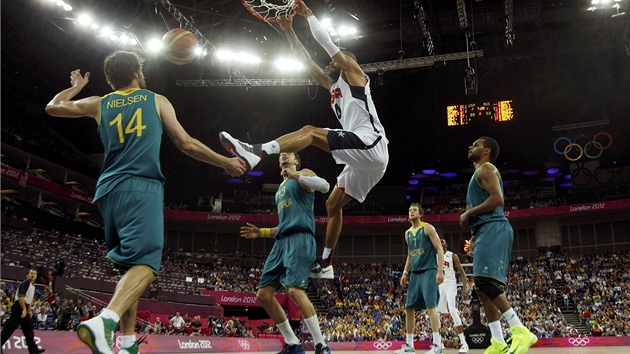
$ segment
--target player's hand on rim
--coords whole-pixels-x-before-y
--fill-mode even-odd
[[[297,14],[303,16],[303,17],[307,17],[312,15],[312,12],[304,2],[304,0],[297,0],[294,8]]]
[[[283,31],[288,32],[292,29],[292,19],[286,16],[281,16],[278,18],[278,22],[280,26]]]

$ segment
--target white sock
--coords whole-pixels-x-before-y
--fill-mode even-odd
[[[441,337],[439,333],[440,332],[433,332],[433,344],[440,346],[441,342]]]
[[[332,253],[332,249],[330,248],[325,247],[323,251],[322,259],[323,257],[323,259],[327,259],[331,254]]]
[[[261,147],[262,150],[269,155],[274,154],[279,154],[280,152],[280,147],[277,141],[273,139],[273,141],[266,143],[262,144]]]
[[[115,312],[111,310],[107,309],[106,309],[102,311],[103,312],[99,315],[103,318],[112,320],[117,323],[120,321],[120,316]]]
[[[467,343],[466,342],[464,333],[460,333],[459,335],[458,333],[459,340],[460,338],[460,343],[463,344]]]
[[[318,320],[316,315],[315,315],[305,319],[305,322],[313,338],[313,341],[315,345],[321,343],[325,348],[326,344],[322,335]]]
[[[406,336],[406,344],[407,344],[412,347],[414,347],[414,334],[412,333],[407,333]]]
[[[488,324],[489,330],[490,328],[492,338],[501,343],[505,343],[502,333],[501,325],[500,321],[495,321]]]
[[[125,335],[121,336],[122,340],[122,348],[128,348],[134,345],[136,338],[135,334],[133,335]]]
[[[515,326],[522,326],[522,324],[515,311],[511,308],[501,315],[503,315],[503,316],[507,321],[510,327]]]
[[[290,345],[293,344],[299,344],[300,342],[298,338],[295,335],[290,325],[288,320],[287,320],[282,323],[278,324],[277,325],[284,338],[286,343]]]

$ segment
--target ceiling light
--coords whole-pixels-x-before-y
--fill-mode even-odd
[[[109,37],[113,32],[111,28],[107,26],[106,26],[102,28],[100,32],[102,36]]]
[[[161,40],[156,38],[152,38],[154,39],[150,39],[147,44],[147,50],[151,51],[152,52],[159,52],[162,48]]]
[[[92,21],[91,17],[87,14],[81,14],[78,18],[78,23],[83,26],[88,26],[91,22]]]

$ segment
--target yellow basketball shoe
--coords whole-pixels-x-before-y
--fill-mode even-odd
[[[503,342],[503,343],[498,341],[491,337],[490,342],[491,340],[491,344],[484,352],[484,354],[507,354],[509,349],[507,344]]]
[[[538,338],[532,333],[524,326],[513,326],[509,328],[512,335],[512,342],[509,349],[508,354],[523,354],[527,353],[528,349],[537,342]]]

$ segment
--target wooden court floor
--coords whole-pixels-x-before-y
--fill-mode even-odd
[[[531,348],[528,352],[528,354],[601,354],[626,354],[630,353],[630,347],[599,347],[577,348],[564,347],[552,348],[544,347],[546,348]],[[332,354],[366,354],[389,353],[393,353],[395,350],[390,350],[386,351],[333,351]],[[468,352],[470,354],[481,354],[485,351],[481,349],[473,349]],[[445,354],[457,354],[457,349],[447,349],[442,352]],[[416,354],[424,354],[425,350],[416,350]],[[277,354],[274,352],[259,352],[262,354]],[[312,353],[312,351],[306,351],[307,354]],[[239,354],[237,353],[225,353],[228,354]]]

